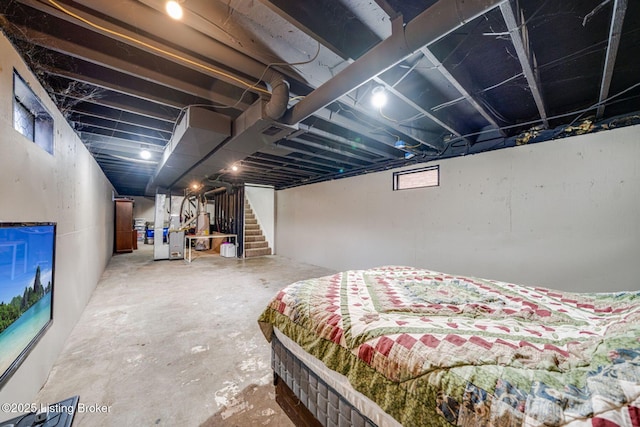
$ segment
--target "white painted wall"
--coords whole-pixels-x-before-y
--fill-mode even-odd
[[[276,254],[275,237],[275,191],[273,187],[262,186],[247,184],[245,187],[245,195],[249,201],[267,242],[272,250],[272,254]]]
[[[276,193],[276,240],[279,255],[337,270],[363,268],[388,264],[412,265],[445,272],[583,292],[639,289],[640,257],[640,125],[620,129],[439,161],[441,177],[441,187],[392,192],[392,171],[383,172],[283,190]]]
[[[89,153],[58,111],[4,36],[0,34],[0,221],[46,221],[57,222],[56,254],[54,288],[54,322],[17,371],[0,390],[0,402],[32,402],[45,381],[66,339],[77,322],[112,254],[114,211],[112,196],[113,188]],[[54,156],[49,154],[14,130],[12,122],[13,76],[14,67],[31,87],[48,109],[55,121]],[[4,414],[2,418],[9,418],[9,414]]]
[[[148,221],[153,223],[155,216],[155,200],[152,198],[136,196],[124,196],[131,199],[134,201],[133,212],[133,218],[144,218]]]

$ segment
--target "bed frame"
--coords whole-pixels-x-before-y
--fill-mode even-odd
[[[285,347],[274,334],[271,342],[272,352],[271,362],[274,373],[274,383],[276,390],[276,401],[283,409],[296,426],[311,427],[323,426],[328,427],[376,427],[376,425],[340,395],[314,372],[310,369]]]

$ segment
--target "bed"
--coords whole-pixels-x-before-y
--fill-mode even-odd
[[[607,293],[571,293],[477,278],[456,276],[405,266],[386,266],[372,269],[347,271],[329,276],[296,282],[277,292],[258,320],[266,339],[272,343],[272,363],[279,402],[290,414],[298,409],[309,421],[295,421],[299,425],[415,426],[640,426],[640,291]]]

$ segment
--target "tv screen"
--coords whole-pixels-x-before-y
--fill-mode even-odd
[[[49,326],[53,318],[53,294],[56,223],[0,223],[0,389],[16,370]]]

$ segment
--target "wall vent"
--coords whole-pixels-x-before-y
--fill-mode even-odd
[[[282,128],[275,126],[271,126],[262,131],[262,134],[270,136],[273,136],[277,134],[283,130]]]

